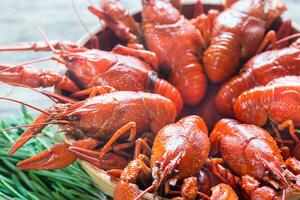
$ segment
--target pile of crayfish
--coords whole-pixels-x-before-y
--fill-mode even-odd
[[[221,10],[209,9],[199,1],[193,6],[193,15],[185,16],[180,12],[186,8],[177,0],[142,0],[143,7],[141,16],[135,17],[129,14],[118,0],[102,0],[100,9],[91,4],[88,8],[94,15],[104,21],[107,27],[99,33],[100,37],[92,36],[86,47],[64,41],[51,41],[16,44],[0,47],[0,51],[32,50],[39,51],[51,51],[53,55],[52,59],[66,67],[67,73],[63,75],[49,71],[40,71],[29,65],[0,65],[0,81],[13,85],[34,88],[55,86],[55,93],[41,92],[55,101],[55,105],[44,111],[29,105],[42,113],[27,128],[10,150],[9,155],[13,154],[27,142],[38,134],[49,124],[57,124],[69,139],[66,143],[55,144],[52,148],[16,164],[20,170],[54,170],[66,167],[78,159],[85,160],[101,170],[105,170],[116,184],[114,199],[140,199],[147,193],[167,198],[192,200],[197,199],[225,200],[246,199],[284,199],[293,197],[299,200],[300,184],[300,140],[298,127],[300,127],[300,38],[294,31],[289,20],[279,23],[281,14],[287,9],[281,0],[227,0]],[[2,100],[19,101],[0,96]]]

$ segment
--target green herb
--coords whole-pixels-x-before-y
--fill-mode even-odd
[[[0,132],[0,199],[31,200],[46,200],[51,199],[64,200],[68,199],[72,200],[77,199],[95,200],[96,199],[106,199],[105,195],[104,195],[94,181],[85,173],[78,162],[76,162],[65,169],[52,171],[33,170],[27,171],[22,171],[16,168],[16,163],[32,156],[42,151],[51,147],[54,143],[53,141],[43,138],[36,137],[32,139],[12,156],[8,156],[7,153],[12,145],[23,132],[25,128],[17,128]],[[33,121],[32,116],[27,113],[26,109],[22,105],[22,117],[5,121],[0,121],[0,129],[29,124]],[[50,127],[41,134],[50,138],[62,140],[62,137],[58,134],[56,134],[56,127]]]

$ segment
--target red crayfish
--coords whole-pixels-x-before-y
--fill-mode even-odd
[[[160,130],[156,136],[152,147],[150,163],[150,169],[145,163],[142,157],[137,155],[135,160],[132,161],[121,173],[121,179],[117,185],[115,193],[115,199],[123,199],[123,195],[134,197],[137,199],[149,191],[157,190],[160,185],[164,182],[164,189],[166,194],[180,194],[180,192],[170,191],[170,186],[175,186],[177,182],[184,179],[182,188],[188,185],[195,185],[183,194],[183,196],[194,195],[191,199],[195,199],[197,195],[203,195],[199,192],[197,192],[197,180],[195,176],[206,162],[210,151],[210,142],[208,136],[208,130],[203,120],[197,116],[190,116],[183,118],[176,123],[167,125]],[[89,158],[88,156],[93,157],[99,153],[97,152],[93,152],[76,147],[71,147],[72,151],[79,155],[84,154]],[[137,181],[144,182],[152,177],[153,179],[151,186],[141,193],[139,188],[135,185]],[[145,180],[139,180],[139,178],[143,179]]]
[[[235,101],[241,93],[254,87],[261,85],[265,85],[273,79],[288,75],[300,75],[300,62],[298,58],[300,54],[299,42],[295,42],[289,47],[277,50],[266,51],[253,57],[242,69],[239,74],[235,76],[228,81],[224,83],[220,89],[216,98],[216,105],[220,111],[224,114],[233,116],[233,106]]]
[[[295,176],[289,171],[283,169],[284,162],[275,141],[269,133],[263,129],[254,125],[244,124],[240,124],[238,121],[230,119],[221,119],[216,125],[210,136],[210,138],[212,145],[212,153],[220,152],[223,160],[236,174],[243,178],[236,177],[229,173],[226,173],[227,170],[218,165],[213,167],[215,172],[222,180],[231,184],[236,189],[238,184],[248,196],[258,195],[262,195],[261,198],[266,198],[271,196],[274,199],[277,194],[271,187],[260,187],[260,181],[266,182],[276,189],[285,189],[291,186],[295,180]],[[296,168],[300,166],[299,162]]]
[[[290,132],[291,136],[295,139],[295,141],[299,142],[298,138],[295,134],[295,126],[300,126],[300,108],[299,104],[300,100],[300,76],[286,76],[274,80],[269,83],[265,86],[259,86],[244,92],[239,96],[235,102],[234,106],[234,110],[236,118],[242,122],[255,124],[259,126],[262,126],[266,124],[268,120],[277,124],[279,129],[283,129],[289,127]]]
[[[103,12],[91,6],[89,10],[105,21],[110,28],[121,38],[130,43],[144,43],[147,49],[157,54],[161,70],[168,72],[168,79],[180,92],[185,104],[190,105],[197,105],[205,95],[207,85],[205,76],[200,63],[202,46],[200,33],[196,27],[182,15],[179,12],[171,3],[163,0],[143,0],[142,23],[142,35],[132,36],[140,32],[136,23],[132,23],[133,18],[129,14],[118,1],[114,0],[102,1]]]
[[[70,76],[62,76],[56,73],[47,71],[43,72],[37,70],[33,67],[25,65],[26,66],[19,65],[15,67],[2,65],[0,67],[0,81],[11,84],[24,85],[31,87],[49,87],[54,85],[59,89],[65,90],[71,93],[71,97],[79,97],[91,95],[102,88],[98,86],[109,86],[121,91],[146,91],[160,94],[169,98],[175,103],[178,112],[181,111],[183,104],[181,96],[177,89],[166,81],[158,77],[156,73],[151,69],[157,69],[157,59],[154,53],[148,51],[135,49],[119,45],[114,48],[112,52],[104,51],[93,49],[90,50],[83,47],[74,47],[77,45],[71,45],[61,42],[55,45],[63,50],[62,51],[54,50],[61,58],[54,59],[64,64],[68,70],[67,74]],[[40,42],[38,43],[33,43],[13,45],[2,47],[1,50],[26,50],[30,49],[37,50],[47,50],[51,47],[46,43]]]
[[[275,19],[279,17],[286,8],[281,0],[240,0],[238,1],[228,1],[226,8],[215,20],[210,39],[210,45],[206,50],[203,58],[204,68],[208,77],[212,82],[219,83],[224,81],[233,75],[237,70],[240,67],[241,61],[247,59],[264,47],[265,47],[269,40],[274,42],[275,38],[274,32],[270,32],[264,37],[267,29]],[[266,5],[269,5],[268,10],[266,10]],[[261,47],[257,44],[261,43]]]
[[[63,131],[69,134],[74,135],[81,139],[72,144],[59,144],[55,145],[49,150],[47,150],[33,157],[18,163],[18,167],[23,170],[34,169],[57,169],[65,167],[74,162],[77,157],[68,148],[72,146],[90,149],[94,148],[100,144],[100,141],[107,142],[107,145],[103,147],[103,151],[107,151],[106,147],[112,142],[120,138],[127,137],[129,131],[129,143],[134,140],[137,134],[150,129],[152,133],[156,133],[167,124],[174,122],[176,115],[176,109],[173,103],[168,99],[156,94],[141,92],[117,91],[90,98],[86,100],[78,102],[72,104],[68,103],[64,104],[58,103],[42,113],[27,129],[12,148],[9,153],[11,155],[33,136],[41,132],[46,125],[51,124],[61,125]],[[94,159],[92,163],[102,169],[109,169],[114,168],[123,169],[129,162],[115,152],[106,154],[100,158]]]

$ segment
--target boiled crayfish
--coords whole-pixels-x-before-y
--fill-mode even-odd
[[[132,35],[136,34],[139,29],[136,23],[132,23],[133,19],[118,1],[114,0],[102,1],[103,12],[94,7],[89,7],[89,10],[105,21],[110,28],[122,39],[132,38],[125,40],[130,43],[144,43],[145,48],[157,54],[161,70],[168,72],[168,79],[180,92],[186,105],[196,105],[201,101],[205,94],[207,85],[205,76],[201,64],[201,35],[197,28],[178,11],[171,3],[163,0],[143,0],[142,25],[141,29],[143,33],[134,37]],[[139,38],[143,39],[137,40]]]
[[[289,47],[277,50],[266,51],[255,56],[247,62],[247,63],[242,69],[239,74],[233,77],[228,81],[224,83],[220,89],[216,98],[216,104],[218,108],[223,114],[232,116],[234,115],[233,106],[235,101],[241,93],[252,88],[256,86],[265,85],[274,79],[288,75],[300,75],[300,63],[298,58],[300,54],[299,43],[297,41]]]
[[[177,89],[165,80],[159,78],[153,69],[157,69],[158,65],[156,55],[149,51],[134,49],[119,45],[114,48],[112,52],[104,51],[93,49],[88,49],[67,43],[61,42],[58,45],[56,41],[54,45],[62,50],[54,52],[61,57],[55,59],[66,66],[68,76],[62,76],[56,73],[47,71],[40,71],[31,66],[25,65],[12,66],[0,65],[0,81],[11,84],[24,85],[31,87],[49,87],[54,85],[58,89],[71,92],[71,97],[77,98],[90,95],[96,92],[103,86],[109,86],[121,91],[143,91],[157,93],[172,99],[176,106],[179,113],[181,111],[183,104],[181,96]],[[5,46],[0,49],[1,51],[18,50],[49,50],[51,46],[44,42],[37,43],[29,43]]]
[[[240,66],[242,59],[247,59],[255,54],[260,48],[258,44],[262,43],[264,47],[268,41],[276,40],[274,32],[265,33],[267,29],[275,19],[279,17],[286,8],[282,1],[278,0],[240,0],[238,1],[227,1],[233,4],[227,4],[227,9],[218,16],[216,17],[210,40],[210,45],[206,50],[203,58],[204,68],[208,77],[212,82],[219,83],[224,81],[234,74]],[[266,6],[268,3],[268,8],[266,11]]]
[[[59,169],[67,166],[75,161],[77,157],[68,148],[71,146],[80,147],[88,149],[92,149],[99,145],[101,140],[109,143],[120,138],[128,137],[130,132],[128,141],[132,142],[138,134],[150,129],[154,134],[167,124],[174,122],[176,115],[176,109],[174,104],[168,99],[156,94],[141,92],[116,91],[87,99],[76,103],[56,104],[40,115],[34,121],[21,136],[9,152],[10,155],[16,151],[26,142],[35,135],[41,132],[46,125],[51,124],[61,125],[63,131],[81,138],[73,144],[60,144],[54,145],[51,149],[41,153],[32,158],[19,162],[18,167],[23,170],[34,169]],[[92,160],[93,164],[103,169],[117,168],[122,169],[127,165],[127,161],[121,156],[115,153],[110,153]],[[108,150],[103,147],[103,151]]]

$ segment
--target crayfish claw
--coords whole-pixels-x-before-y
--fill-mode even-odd
[[[71,164],[75,161],[77,157],[73,153],[68,150],[69,144],[55,144],[57,145],[53,145],[51,149],[47,150],[44,151],[36,155],[35,156],[19,162],[17,163],[17,167],[21,170],[50,170],[61,169]]]
[[[68,166],[74,162],[76,161],[77,157],[73,152],[69,150],[70,144],[69,144],[63,143],[65,144],[56,144],[52,146],[49,150],[46,150],[42,152],[35,156],[17,163],[17,167],[22,170],[52,170],[61,169]],[[72,144],[72,146],[82,147],[83,148],[92,149],[99,145],[98,141],[92,138],[86,138],[77,141]]]
[[[18,139],[14,145],[8,153],[8,155],[12,155],[29,140],[35,135],[41,132],[43,129],[47,124],[44,124],[44,122],[46,122],[48,118],[48,116],[47,115],[42,113],[42,114],[38,116],[26,130]]]

